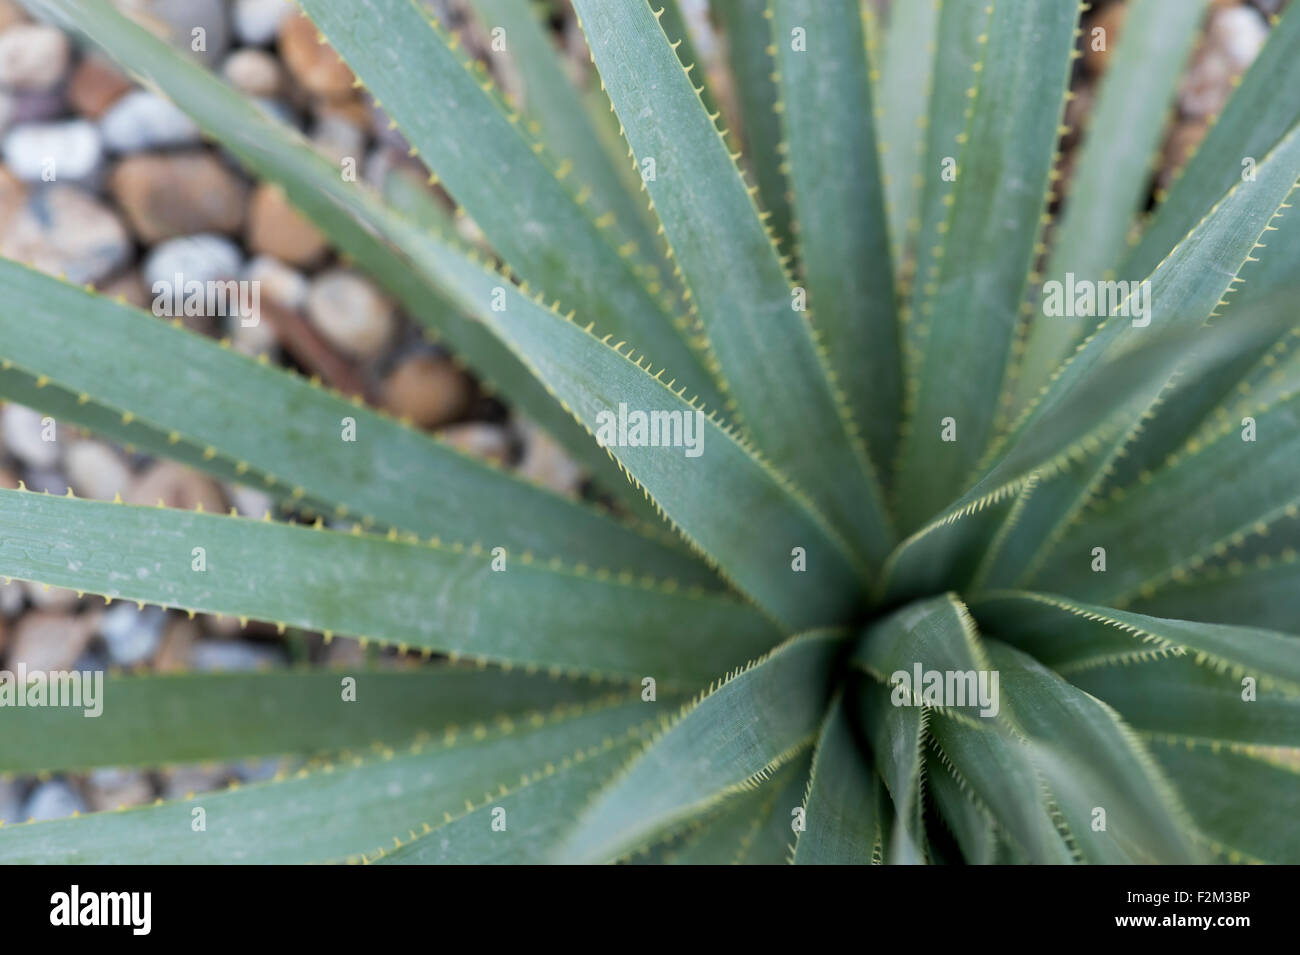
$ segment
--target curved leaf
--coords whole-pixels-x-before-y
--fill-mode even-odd
[[[508,265],[525,283],[576,310],[603,331],[634,342],[658,363],[666,364],[710,406],[717,407],[719,397],[700,352],[687,344],[684,323],[679,334],[653,277],[639,275],[628,249],[602,231],[613,224],[607,212],[603,222],[592,217],[566,185],[558,161],[540,158],[543,150],[521,126],[521,118],[490,95],[491,81],[457,52],[458,35],[444,33],[412,0],[364,0],[342,5],[321,0],[302,0],[302,7],[406,135],[422,159],[477,224]]]
[[[988,51],[971,92],[969,117],[957,159],[954,199],[948,218],[939,229],[942,255],[936,257],[937,274],[920,277],[923,296],[916,316],[922,361],[906,385],[908,422],[902,441],[896,480],[900,524],[910,530],[941,509],[965,487],[991,437],[1015,324],[1021,311],[1056,148],[1078,11],[1074,3],[1040,3],[1035,0],[1001,0],[993,5],[987,36]],[[955,440],[944,439],[945,419],[955,422]]]
[[[263,364],[181,328],[1,259],[0,278],[8,292],[0,308],[0,332],[5,342],[5,361],[71,394],[84,394],[167,437],[168,446],[184,442],[202,449],[201,458],[223,458],[242,482],[278,488],[286,499],[310,498],[328,503],[327,515],[483,546],[533,551],[565,560],[703,582],[711,575],[683,554],[587,508],[522,481],[314,383]]]
[[[4,734],[0,738],[0,772],[36,773],[102,766],[139,766],[297,754],[305,755],[365,748],[378,739],[392,744],[414,740],[456,725],[509,718],[547,706],[584,703],[609,690],[596,682],[464,666],[441,665],[406,671],[366,669],[124,676],[109,674],[103,680],[101,716],[86,720],[82,709],[66,707],[7,707]],[[346,701],[341,688],[344,677],[354,679],[355,698]]]
[[[780,635],[759,612],[741,603],[648,580],[552,570],[518,555],[489,553],[282,524],[174,510],[89,502],[0,490],[0,575],[185,609],[259,619],[316,630],[525,665],[617,674],[633,681],[652,675],[661,683],[694,686],[776,644]],[[493,571],[494,560],[503,558],[505,570]]]
[[[877,469],[887,469],[892,460],[899,427],[901,352],[880,161],[874,127],[873,97],[857,0],[773,0],[771,6],[786,160],[796,219],[799,267],[836,382],[844,389],[853,419],[860,423]],[[802,30],[800,45],[793,39]]]
[[[7,863],[89,863],[282,864],[359,861],[394,849],[432,825],[496,803],[517,788],[599,756],[604,751],[649,732],[648,705],[622,696],[592,706],[567,706],[496,729],[472,728],[398,750],[389,749],[370,759],[351,758],[300,771],[289,778],[153,806],[4,828],[0,832],[0,861]],[[205,829],[192,829],[193,809],[203,809]],[[520,837],[508,831],[495,834],[505,843]]]
[[[742,425],[761,452],[817,502],[863,558],[872,563],[883,558],[892,534],[857,424],[851,420],[843,383],[827,372],[826,354],[804,312],[798,312],[790,281],[726,144],[680,63],[648,3],[611,3],[578,0],[575,5],[606,88],[637,160],[654,159],[657,175],[646,184],[698,316],[710,340]]]
[[[618,775],[582,814],[579,825],[558,857],[566,861],[600,861],[618,857],[734,794],[751,788],[813,744],[829,696],[832,665],[840,645],[840,633],[822,630],[792,638],[764,658],[733,674],[689,709]]]
[[[794,864],[871,864],[882,841],[881,821],[877,815],[880,783],[856,738],[854,723],[849,717],[842,696],[833,703],[825,719],[814,756],[805,809],[805,829],[797,836]]]

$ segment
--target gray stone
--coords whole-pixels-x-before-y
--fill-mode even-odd
[[[20,210],[5,224],[0,236],[0,254],[25,263],[54,276],[64,275],[73,284],[98,283],[129,262],[134,248],[125,227],[112,209],[78,186],[56,184],[31,192]]]
[[[104,811],[147,804],[153,799],[154,788],[147,775],[142,771],[117,768],[101,768],[92,771],[87,778],[86,787],[91,808],[96,811]]]
[[[282,654],[275,649],[242,641],[206,640],[199,643],[194,649],[191,662],[196,671],[246,671],[282,665],[284,661]]]
[[[44,415],[25,406],[7,402],[0,411],[0,429],[3,433],[4,448],[23,464],[35,468],[50,468],[58,463],[60,456],[60,447],[57,440],[57,422],[52,422],[52,430],[43,423]],[[47,435],[56,439],[48,441],[44,440]]]
[[[161,642],[163,630],[166,623],[166,612],[158,606],[147,606],[142,610],[130,603],[115,603],[102,616],[98,631],[105,644],[110,662],[119,666],[133,666],[149,660],[156,652]]]
[[[241,42],[253,46],[267,45],[275,39],[283,20],[294,11],[294,5],[283,0],[235,0],[232,13],[235,32]]]
[[[11,26],[0,34],[0,85],[19,90],[45,90],[54,86],[63,78],[69,63],[70,45],[66,35],[60,30],[50,25],[22,23]]]
[[[124,0],[122,6],[144,26],[167,41],[175,48],[192,54],[210,67],[214,67],[224,55],[230,44],[230,27],[224,0]],[[204,49],[196,50],[196,30],[202,31],[198,36]]]
[[[187,115],[170,101],[152,92],[138,89],[129,92],[116,101],[99,120],[104,145],[113,152],[126,153],[196,144],[200,139],[199,128]]]
[[[238,278],[241,269],[242,253],[238,246],[229,239],[213,234],[202,233],[164,241],[155,247],[144,261],[142,271],[145,283],[152,292],[158,282],[174,283],[178,274],[187,282],[195,281],[203,283]]]
[[[80,497],[111,502],[117,494],[125,494],[131,481],[131,470],[118,453],[103,443],[89,440],[75,441],[67,450],[64,462],[69,483]]]
[[[15,126],[4,136],[3,147],[4,162],[17,177],[27,182],[65,182],[77,184],[96,184],[103,167],[103,145],[99,132],[92,123],[78,119],[52,122],[26,122]]]
[[[64,780],[52,780],[38,785],[29,796],[21,813],[23,818],[39,821],[63,818],[87,811],[87,806],[83,798]]]

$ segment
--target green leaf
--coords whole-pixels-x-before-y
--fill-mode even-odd
[[[946,764],[933,743],[927,749],[925,774],[927,793],[938,815],[953,836],[961,851],[962,858],[970,864],[985,865],[994,863],[998,847],[998,835],[992,819],[972,795],[963,788],[963,784]]]
[[[1265,690],[1278,686],[1300,694],[1300,642],[1289,636],[1255,628],[1209,624],[1176,619],[1165,619],[1098,606],[1048,594],[996,590],[973,600],[970,608],[983,627],[1046,665],[1072,677],[1076,671],[1173,656],[1184,656],[1217,672],[1228,673],[1237,678],[1253,676]]]
[[[896,309],[887,224],[873,116],[873,100],[858,0],[773,0],[772,26],[780,89],[786,160],[798,226],[797,243],[800,268],[811,308],[823,336],[833,380],[842,384],[853,419],[861,423],[876,468],[887,468],[892,460],[899,424],[900,390],[899,322]]]
[[[566,861],[605,861],[622,856],[734,794],[750,789],[813,744],[828,700],[833,663],[841,642],[839,632],[819,631],[792,638],[764,658],[736,672],[691,707],[610,783],[586,810],[559,858]]]
[[[86,720],[82,707],[7,707],[5,718],[6,733],[0,739],[0,773],[62,771],[98,766],[160,766],[166,764],[364,749],[379,739],[390,744],[413,741],[448,727],[519,716],[532,710],[563,704],[581,704],[609,691],[599,683],[466,666],[441,665],[405,671],[366,669],[125,676],[109,674],[103,679],[101,717]],[[341,683],[346,676],[355,680],[355,699],[344,701]]]
[[[674,865],[723,864],[777,865],[787,863],[794,833],[791,828],[792,810],[800,807],[809,775],[809,759],[803,756],[778,769],[769,780],[761,782],[753,791],[739,793],[731,797],[677,848],[668,853],[666,861]]]
[[[1157,585],[1198,568],[1209,557],[1251,534],[1262,533],[1296,506],[1295,462],[1300,451],[1300,394],[1256,412],[1259,441],[1242,441],[1240,427],[1231,422],[1210,440],[1190,442],[1147,482],[1137,485],[1079,515],[1033,578],[1041,589],[1066,589],[1084,600],[1111,601],[1152,593]],[[1095,547],[1106,548],[1106,573],[1091,573]]]
[[[288,525],[181,511],[72,500],[31,493],[0,491],[0,575],[183,609],[226,614],[516,664],[614,674],[634,681],[651,675],[664,685],[694,686],[776,644],[780,635],[756,610],[731,600],[646,580],[549,569],[507,552],[504,571],[494,572],[490,553]]]
[[[674,48],[681,66],[689,71],[699,70],[694,77],[703,88],[699,95],[702,103],[710,113],[719,113],[719,106],[707,81],[705,60],[698,51],[681,5],[681,0],[663,0],[658,5],[658,18],[665,35],[675,44]]]
[[[1094,863],[1191,863],[1199,860],[1190,838],[1190,822],[1175,792],[1131,729],[1107,706],[1056,676],[1030,657],[993,639],[985,642],[991,663],[1000,673],[1001,690],[1030,741],[1031,755],[1044,777],[1082,859]],[[1096,828],[1102,818],[1105,828]]]
[[[875,99],[884,187],[895,274],[903,276],[911,270],[907,260],[916,254],[910,247],[921,227],[921,196],[927,180],[920,170],[926,167],[926,131],[931,121],[927,109],[937,69],[947,69],[949,64],[935,63],[942,3],[936,2],[895,3],[891,9],[883,40]],[[977,4],[956,5],[977,9]],[[961,15],[972,15],[970,8]]]
[[[933,291],[926,284],[937,280],[944,247],[941,242],[957,184],[953,178],[944,174],[955,162],[961,144],[968,140],[967,123],[972,102],[968,92],[978,80],[988,56],[988,30],[992,8],[987,4],[968,2],[939,4],[933,68],[928,95],[928,106],[921,124],[924,134],[924,154],[919,177],[920,202],[917,221],[910,231],[915,233],[911,263],[898,268],[908,294],[902,313],[905,335],[905,370],[910,378],[918,374],[923,355],[921,332],[925,324],[917,318],[923,303]],[[886,53],[886,70],[909,71],[913,66]],[[924,3],[894,4],[891,15],[900,16],[903,9],[914,10]],[[893,96],[885,98],[882,90],[882,108],[900,102]]]
[[[877,814],[880,782],[856,736],[856,729],[840,696],[832,705],[825,719],[815,753],[805,806],[805,830],[796,837],[794,864],[871,864],[882,841],[881,821]]]
[[[154,806],[0,829],[0,861],[7,863],[210,863],[277,864],[358,861],[390,851],[432,827],[471,813],[557,772],[563,773],[651,730],[653,708],[622,696],[590,706],[570,705],[498,728],[468,729],[365,759],[358,757],[328,763],[285,779]],[[494,834],[502,842],[522,841],[525,827]],[[191,828],[196,808],[204,810],[205,830]]]
[[[1146,275],[1153,271],[1162,258],[1195,227],[1207,208],[1231,187],[1242,181],[1243,156],[1259,160],[1300,121],[1300,103],[1290,93],[1300,82],[1300,63],[1294,55],[1300,36],[1300,15],[1291,10],[1277,22],[1267,41],[1191,159],[1157,209],[1120,272],[1123,276]]]
[[[797,311],[790,281],[726,144],[707,111],[647,3],[614,4],[577,0],[575,5],[605,84],[637,160],[654,159],[658,173],[647,187],[691,297],[727,381],[738,418],[760,451],[814,499],[867,562],[882,560],[892,534],[859,430],[851,416],[844,385],[825,364],[826,350],[803,312]]]
[[[592,510],[514,477],[304,379],[263,364],[186,330],[5,260],[0,260],[0,280],[9,292],[0,306],[0,333],[5,339],[5,360],[34,377],[40,374],[66,393],[84,394],[168,437],[161,447],[151,440],[152,449],[164,454],[183,440],[211,460],[220,456],[239,482],[278,488],[288,500],[307,497],[326,503],[326,515],[490,548],[498,546],[610,569],[679,577],[686,583],[708,582],[708,570],[674,549]],[[529,513],[529,521],[517,520],[520,511]]]
[[[636,193],[627,190],[625,178],[601,143],[596,126],[584,108],[576,87],[565,74],[564,65],[533,0],[473,0],[472,5],[487,33],[500,27],[508,55],[518,72],[524,112],[537,123],[548,150],[571,164],[574,180],[591,188],[593,208],[613,213],[620,228],[636,241],[640,255],[662,271],[664,264],[657,253],[659,245],[647,206]]]
[[[915,775],[918,791],[926,757],[924,732],[937,748],[937,755],[965,791],[974,796],[1032,862],[1064,862],[1073,859],[1052,819],[1055,806],[1035,764],[1031,745],[1014,723],[1007,704],[999,700],[999,712],[982,715],[978,699],[925,702],[925,672],[953,673],[991,671],[969,612],[955,596],[948,594],[911,603],[866,630],[854,651],[853,665],[870,675],[879,686],[874,696],[866,698],[868,731],[877,734],[873,744],[876,761],[903,819],[914,812],[913,829],[895,829],[896,844],[904,832],[914,833],[891,853],[907,858],[909,843],[922,844],[920,806],[910,808],[909,778]],[[915,668],[923,670],[921,685],[917,685]]]
[[[775,109],[780,95],[773,79],[772,38],[770,25],[756,4],[730,2],[714,4],[713,11],[724,27],[728,57],[741,117],[745,159],[757,185],[760,205],[768,214],[767,223],[781,250],[793,250],[792,224],[793,218],[789,196],[789,185],[782,168],[783,137],[780,118]]]
[[[301,5],[407,137],[426,164],[480,228],[511,269],[532,289],[539,289],[612,335],[634,342],[657,362],[667,365],[709,405],[716,407],[720,400],[700,352],[687,344],[685,323],[676,329],[656,277],[639,275],[630,249],[603,231],[613,225],[611,213],[594,219],[577,199],[585,193],[570,191],[563,164],[543,155],[542,143],[532,141],[518,116],[490,93],[492,81],[457,49],[458,36],[445,34],[412,0],[370,0],[344,5],[316,0],[304,0]]]
[[[1140,596],[1131,603],[1132,610],[1163,617],[1175,616],[1187,619],[1226,624],[1242,624],[1293,633],[1300,631],[1300,564],[1294,551],[1260,565],[1222,568],[1190,574],[1179,580],[1170,580],[1159,586],[1148,596]]]
[[[1178,86],[1209,0],[1136,0],[1127,5],[1120,38],[1106,38],[1113,44],[1071,180],[1064,213],[1057,229],[1045,274],[1047,280],[1065,283],[1067,273],[1088,281],[1112,280],[1126,246],[1125,242],[1147,190],[1152,161],[1158,151]],[[1023,359],[1018,363],[1009,409],[1014,413],[1025,407],[1075,345],[1091,331],[1094,323],[1087,318],[1048,317],[1040,310],[1030,318]]]
[[[944,715],[945,711],[939,709],[930,721],[929,730],[940,759],[970,796],[996,821],[1015,851],[1034,864],[1063,864],[1076,861],[1054,822],[1050,797],[1031,757],[1030,748],[1024,740]]]
[[[430,246],[446,245],[437,236],[397,215],[361,183],[345,181],[337,167],[312,149],[304,137],[117,11],[112,5],[86,0],[32,0],[33,10],[92,40],[145,82],[161,90],[200,125],[205,132],[259,176],[281,185],[292,203],[331,238],[332,242],[391,292],[418,321],[439,333],[482,377],[554,435],[616,495],[635,501],[617,469],[510,352],[479,324],[468,320],[448,303],[443,275],[429,267]],[[486,309],[487,301],[474,301],[473,309]]]
[[[990,454],[984,477],[944,513],[901,544],[885,569],[891,588],[899,588],[915,578],[925,580],[943,560],[960,560],[965,568],[989,546],[997,546],[996,555],[977,569],[980,585],[1014,582],[1042,549],[1046,526],[1078,496],[1089,475],[1105,474],[1108,466],[1092,467],[1086,464],[1111,449],[1125,428],[1131,428],[1148,400],[1152,381],[1165,381],[1177,370],[1189,381],[1200,379],[1277,340],[1295,323],[1290,305],[1279,298],[1253,307],[1250,313],[1210,327],[1174,324],[1140,341],[1135,347],[1108,360],[1072,387],[1045,399],[1034,418],[1021,429],[1011,445]],[[1009,523],[970,521],[970,517],[1023,491],[1032,477],[1036,482],[1032,494],[1008,511]]]
[[[854,652],[853,665],[871,676],[876,684],[863,689],[862,718],[879,771],[891,796],[897,817],[889,854],[892,862],[924,861],[923,788],[927,732],[933,720],[930,706],[922,704],[922,687],[912,682],[914,666],[921,665],[928,670],[981,670],[981,655],[973,625],[964,606],[954,595],[947,594],[911,603],[866,629]],[[950,711],[964,718],[978,719],[978,702],[972,699],[968,705],[952,706]],[[900,671],[909,678],[906,684],[896,679]]]
[[[545,767],[506,794],[497,793],[469,811],[430,823],[429,832],[418,828],[413,839],[372,861],[381,864],[426,865],[545,864],[572,822],[573,807],[580,806],[622,765],[635,748],[635,740],[619,740],[614,746],[590,756],[585,752],[567,768]]]
[[[988,48],[971,95],[970,112],[957,157],[956,182],[950,214],[938,230],[941,253],[926,274],[918,276],[923,292],[916,319],[922,360],[905,387],[908,422],[902,439],[896,483],[900,524],[912,530],[954,498],[967,484],[991,437],[1015,325],[1022,308],[1056,145],[1073,46],[1077,7],[1071,3],[1040,3],[1035,0],[1001,0],[994,4],[987,35]],[[944,418],[955,421],[956,440],[943,440]],[[971,312],[980,320],[962,319]]]
[[[1152,658],[1115,665],[1101,665],[1070,671],[1069,678],[1074,685],[1111,705],[1138,731],[1220,739],[1236,744],[1291,746],[1300,738],[1300,695],[1276,688],[1262,689],[1258,677],[1249,685],[1245,678],[1204,666],[1185,656]]]
[[[1300,833],[1293,823],[1300,813],[1300,770],[1294,758],[1295,750],[1283,751],[1238,746],[1190,736],[1150,734],[1146,738],[1152,752],[1178,786],[1210,848],[1227,863],[1268,862],[1294,865],[1300,862]]]
[[[860,821],[870,827],[870,839],[864,831],[852,835],[860,861],[872,859],[878,851],[889,864],[924,864],[926,860],[926,836],[923,820],[924,761],[929,713],[924,707],[900,707],[892,704],[889,687],[881,683],[863,684],[858,694],[858,717],[869,740],[873,763],[892,801],[894,820],[886,840],[881,822],[870,812]],[[841,851],[847,854],[853,847],[845,846]]]
[[[632,476],[660,506],[666,516],[725,576],[794,630],[836,621],[856,605],[864,569],[854,567],[850,552],[827,521],[746,443],[682,398],[682,389],[662,371],[652,374],[649,364],[624,343],[601,340],[586,330],[511,290],[506,290],[503,311],[485,313],[484,320],[605,444]],[[694,457],[688,447],[636,445],[620,441],[615,431],[620,408],[682,415],[682,438],[694,436]],[[446,266],[467,284],[486,290],[495,280],[493,274],[449,257]],[[795,548],[802,548],[813,573],[796,573],[791,570]],[[698,493],[701,486],[710,487],[709,496]]]
[[[1100,364],[1127,350],[1138,348],[1151,329],[1199,324],[1215,316],[1241,269],[1255,251],[1266,228],[1292,192],[1300,175],[1300,125],[1292,126],[1259,162],[1256,179],[1235,181],[1172,250],[1148,273],[1120,270],[1130,282],[1136,274],[1148,275],[1122,302],[1125,312],[1142,308],[1144,315],[1119,314],[1119,307],[1112,311],[1067,362],[1058,367],[1050,382],[1009,431],[1011,438],[1020,434],[1027,423],[1036,419],[1057,395],[1072,388]],[[1167,379],[1147,381],[1146,404],[1155,398]]]

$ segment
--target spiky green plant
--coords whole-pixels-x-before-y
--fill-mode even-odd
[[[523,0],[476,0],[522,79],[526,105],[497,96],[487,70],[413,0],[303,0],[304,8],[495,250],[491,261],[458,243],[426,193],[397,181],[385,197],[346,177],[298,136],[99,0],[33,0],[172,98],[257,176],[274,182],[347,253],[502,392],[561,439],[617,505],[604,511],[533,487],[293,375],[14,263],[2,263],[3,394],[118,441],[271,491],[297,512],[326,516],[329,528],[0,492],[0,573],[130,600],[264,620],[438,656],[417,670],[355,672],[357,703],[342,702],[338,672],[110,678],[101,720],[53,709],[4,712],[0,769],[25,772],[295,753],[317,758],[293,777],[158,806],[5,828],[0,859],[40,861],[617,860],[782,862],[1300,860],[1300,661],[1295,472],[1300,449],[1294,312],[1274,295],[1300,262],[1300,216],[1283,216],[1300,170],[1300,12],[1287,13],[1195,156],[1145,217],[1148,168],[1206,0],[1133,0],[1054,228],[1056,161],[1081,10],[1064,0],[903,2],[883,27],[853,0],[716,1],[747,137],[745,157],[725,131],[676,10],[633,0],[573,0],[616,123],[574,90]],[[700,416],[701,451],[591,440],[618,405]],[[1068,277],[1134,281],[1131,296],[1091,319],[1045,316],[1039,285]],[[958,699],[952,675],[997,673],[996,696]]]

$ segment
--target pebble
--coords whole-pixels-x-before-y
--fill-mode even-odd
[[[133,250],[129,235],[115,213],[89,193],[75,186],[59,184],[33,192],[21,209],[0,231],[0,255],[28,263],[50,275],[63,275],[74,284],[97,283],[129,262]]]
[[[292,75],[302,87],[312,94],[330,99],[347,98],[352,92],[353,74],[329,45],[318,43],[318,28],[305,16],[300,14],[285,19],[279,30],[278,45],[281,57]]]
[[[142,771],[117,768],[98,768],[89,773],[86,780],[87,797],[93,811],[104,811],[147,804],[153,800],[153,787],[147,775]]]
[[[111,663],[122,667],[134,666],[150,659],[159,648],[167,618],[166,610],[156,606],[147,606],[142,610],[130,603],[116,603],[103,612],[98,631],[105,644]]]
[[[1087,23],[1082,39],[1085,65],[1094,76],[1103,72],[1119,39],[1127,11],[1124,4],[1109,4]],[[1104,31],[1105,49],[1096,49],[1095,35],[1099,41],[1101,36],[1094,33],[1099,29]]]
[[[292,265],[309,267],[318,262],[329,251],[326,237],[293,207],[279,186],[269,183],[262,183],[256,188],[249,206],[246,240],[251,252],[272,256]]]
[[[65,496],[68,490],[68,486],[61,472],[53,469],[37,469],[33,468],[28,470],[25,481],[28,490],[38,493],[48,494],[59,497]]]
[[[172,616],[168,620],[164,629],[160,648],[154,657],[152,668],[154,672],[183,672],[190,668],[193,648],[198,641],[200,632],[197,623],[184,617]]]
[[[30,603],[38,609],[46,610],[72,611],[80,601],[76,592],[66,588],[50,586],[30,581],[24,581],[22,586]]]
[[[3,432],[4,448],[20,462],[32,468],[52,468],[58,463],[61,449],[58,440],[58,424],[51,419],[48,426],[42,420],[47,416],[25,406],[9,402],[0,409],[0,428]]]
[[[370,282],[355,273],[340,269],[332,269],[320,274],[312,281],[305,306],[310,320],[329,341],[350,355],[360,358],[373,358],[381,352],[392,336],[395,325],[392,306]]]
[[[216,67],[230,44],[230,32],[225,0],[135,0],[124,11],[134,16],[143,25],[178,49],[190,53],[209,67]],[[195,29],[204,31],[200,34],[202,49],[195,49]]]
[[[223,671],[248,671],[277,666],[285,662],[282,654],[272,647],[235,640],[207,640],[199,643],[194,649],[192,657],[193,668],[200,672]]]
[[[268,494],[260,490],[240,485],[225,485],[225,490],[228,498],[242,516],[260,519],[269,511],[273,509],[274,499]]]
[[[229,337],[234,351],[254,358],[265,353],[270,358],[275,358],[278,354],[279,339],[273,322],[259,320],[256,324],[246,325],[243,316],[236,314],[230,314],[224,317],[224,334]]]
[[[115,496],[126,492],[131,480],[131,471],[125,461],[110,447],[100,442],[89,440],[80,440],[71,444],[65,453],[64,462],[68,480],[75,493],[81,497],[110,502]]]
[[[152,291],[157,283],[164,282],[170,287],[175,284],[177,274],[181,275],[186,283],[194,281],[203,283],[235,279],[241,274],[242,254],[237,244],[222,236],[201,233],[167,240],[156,245],[146,258],[142,266],[142,277],[147,287]]]
[[[385,378],[383,386],[383,402],[388,411],[400,418],[406,418],[419,427],[433,428],[454,420],[464,415],[468,409],[472,391],[466,377],[450,360],[431,354],[416,354],[403,359]]]
[[[14,781],[0,780],[0,822],[14,823],[25,821],[26,817],[22,815],[22,808],[23,802],[20,785]]]
[[[36,122],[44,122],[62,118],[65,111],[63,95],[60,90],[18,92],[12,95],[9,105],[9,122],[14,125]]]
[[[162,796],[166,799],[185,799],[188,795],[209,792],[223,787],[230,775],[228,770],[220,768],[206,768],[194,766],[184,766],[167,769],[162,779]]]
[[[64,780],[51,780],[37,785],[28,798],[21,814],[22,819],[39,821],[63,818],[88,811],[84,799]]]
[[[97,284],[97,290],[103,295],[116,300],[120,297],[128,304],[141,309],[151,309],[153,296],[144,284],[138,272],[133,269],[116,275],[109,281]]]
[[[93,124],[83,119],[63,121],[22,123],[9,130],[3,141],[4,162],[17,177],[27,182],[62,182],[94,184],[102,170],[104,151],[100,133]]]
[[[0,31],[6,31],[15,24],[27,22],[28,18],[25,12],[17,0],[0,0]]]
[[[275,97],[282,91],[283,81],[281,66],[274,56],[264,50],[249,48],[244,48],[232,52],[223,63],[222,74],[231,85],[248,95],[259,97]],[[284,5],[284,0],[276,0],[279,4]]]
[[[201,503],[204,511],[211,513],[223,513],[226,508],[224,497],[216,483],[192,469],[171,461],[157,461],[138,475],[125,498],[127,503],[153,506],[161,500],[164,506],[192,510]]]
[[[106,148],[118,153],[130,153],[195,144],[200,140],[200,129],[187,114],[164,97],[145,90],[136,89],[129,92],[116,101],[100,119],[100,128]]]
[[[242,279],[257,282],[261,299],[272,303],[288,310],[299,310],[305,305],[308,289],[308,281],[303,274],[271,256],[259,255],[250,260],[246,267]]]
[[[505,430],[499,426],[482,422],[468,422],[443,428],[438,431],[438,436],[449,444],[466,454],[502,466],[509,462],[511,455],[511,442]]]
[[[0,85],[17,90],[47,90],[54,86],[63,78],[68,66],[71,50],[68,38],[61,30],[49,25],[21,23],[11,26],[0,34]]]
[[[576,496],[583,480],[583,471],[551,436],[526,419],[519,419],[516,424],[524,437],[522,457],[518,465],[517,472],[521,477],[539,484],[563,495]]]
[[[345,158],[351,157],[359,162],[364,158],[366,139],[364,130],[344,116],[333,112],[318,112],[313,125],[310,138],[320,151],[324,153],[336,166]]]
[[[202,232],[237,233],[244,223],[248,189],[242,180],[217,158],[207,152],[189,152],[165,155],[138,155],[127,158],[118,164],[109,177],[109,190],[122,208],[136,235],[146,243]]]
[[[1243,71],[1251,64],[1266,40],[1268,33],[1267,24],[1257,11],[1245,6],[1235,6],[1216,10],[1211,17],[1208,30],[1208,42],[1218,51],[1224,55],[1235,72]]]
[[[261,46],[271,43],[276,37],[284,20],[293,10],[293,5],[282,0],[236,0],[232,11],[235,32],[241,42],[253,46]]]
[[[97,120],[117,101],[132,89],[130,81],[113,66],[96,56],[86,56],[76,67],[68,84],[67,95],[69,103],[76,112],[88,119]]]
[[[97,621],[98,614],[73,615],[58,611],[37,609],[28,613],[19,620],[15,626],[7,664],[9,669],[14,669],[21,662],[29,671],[68,670],[89,644]]]
[[[21,582],[11,581],[7,583],[0,582],[0,615],[11,618],[23,608],[25,597]]]

